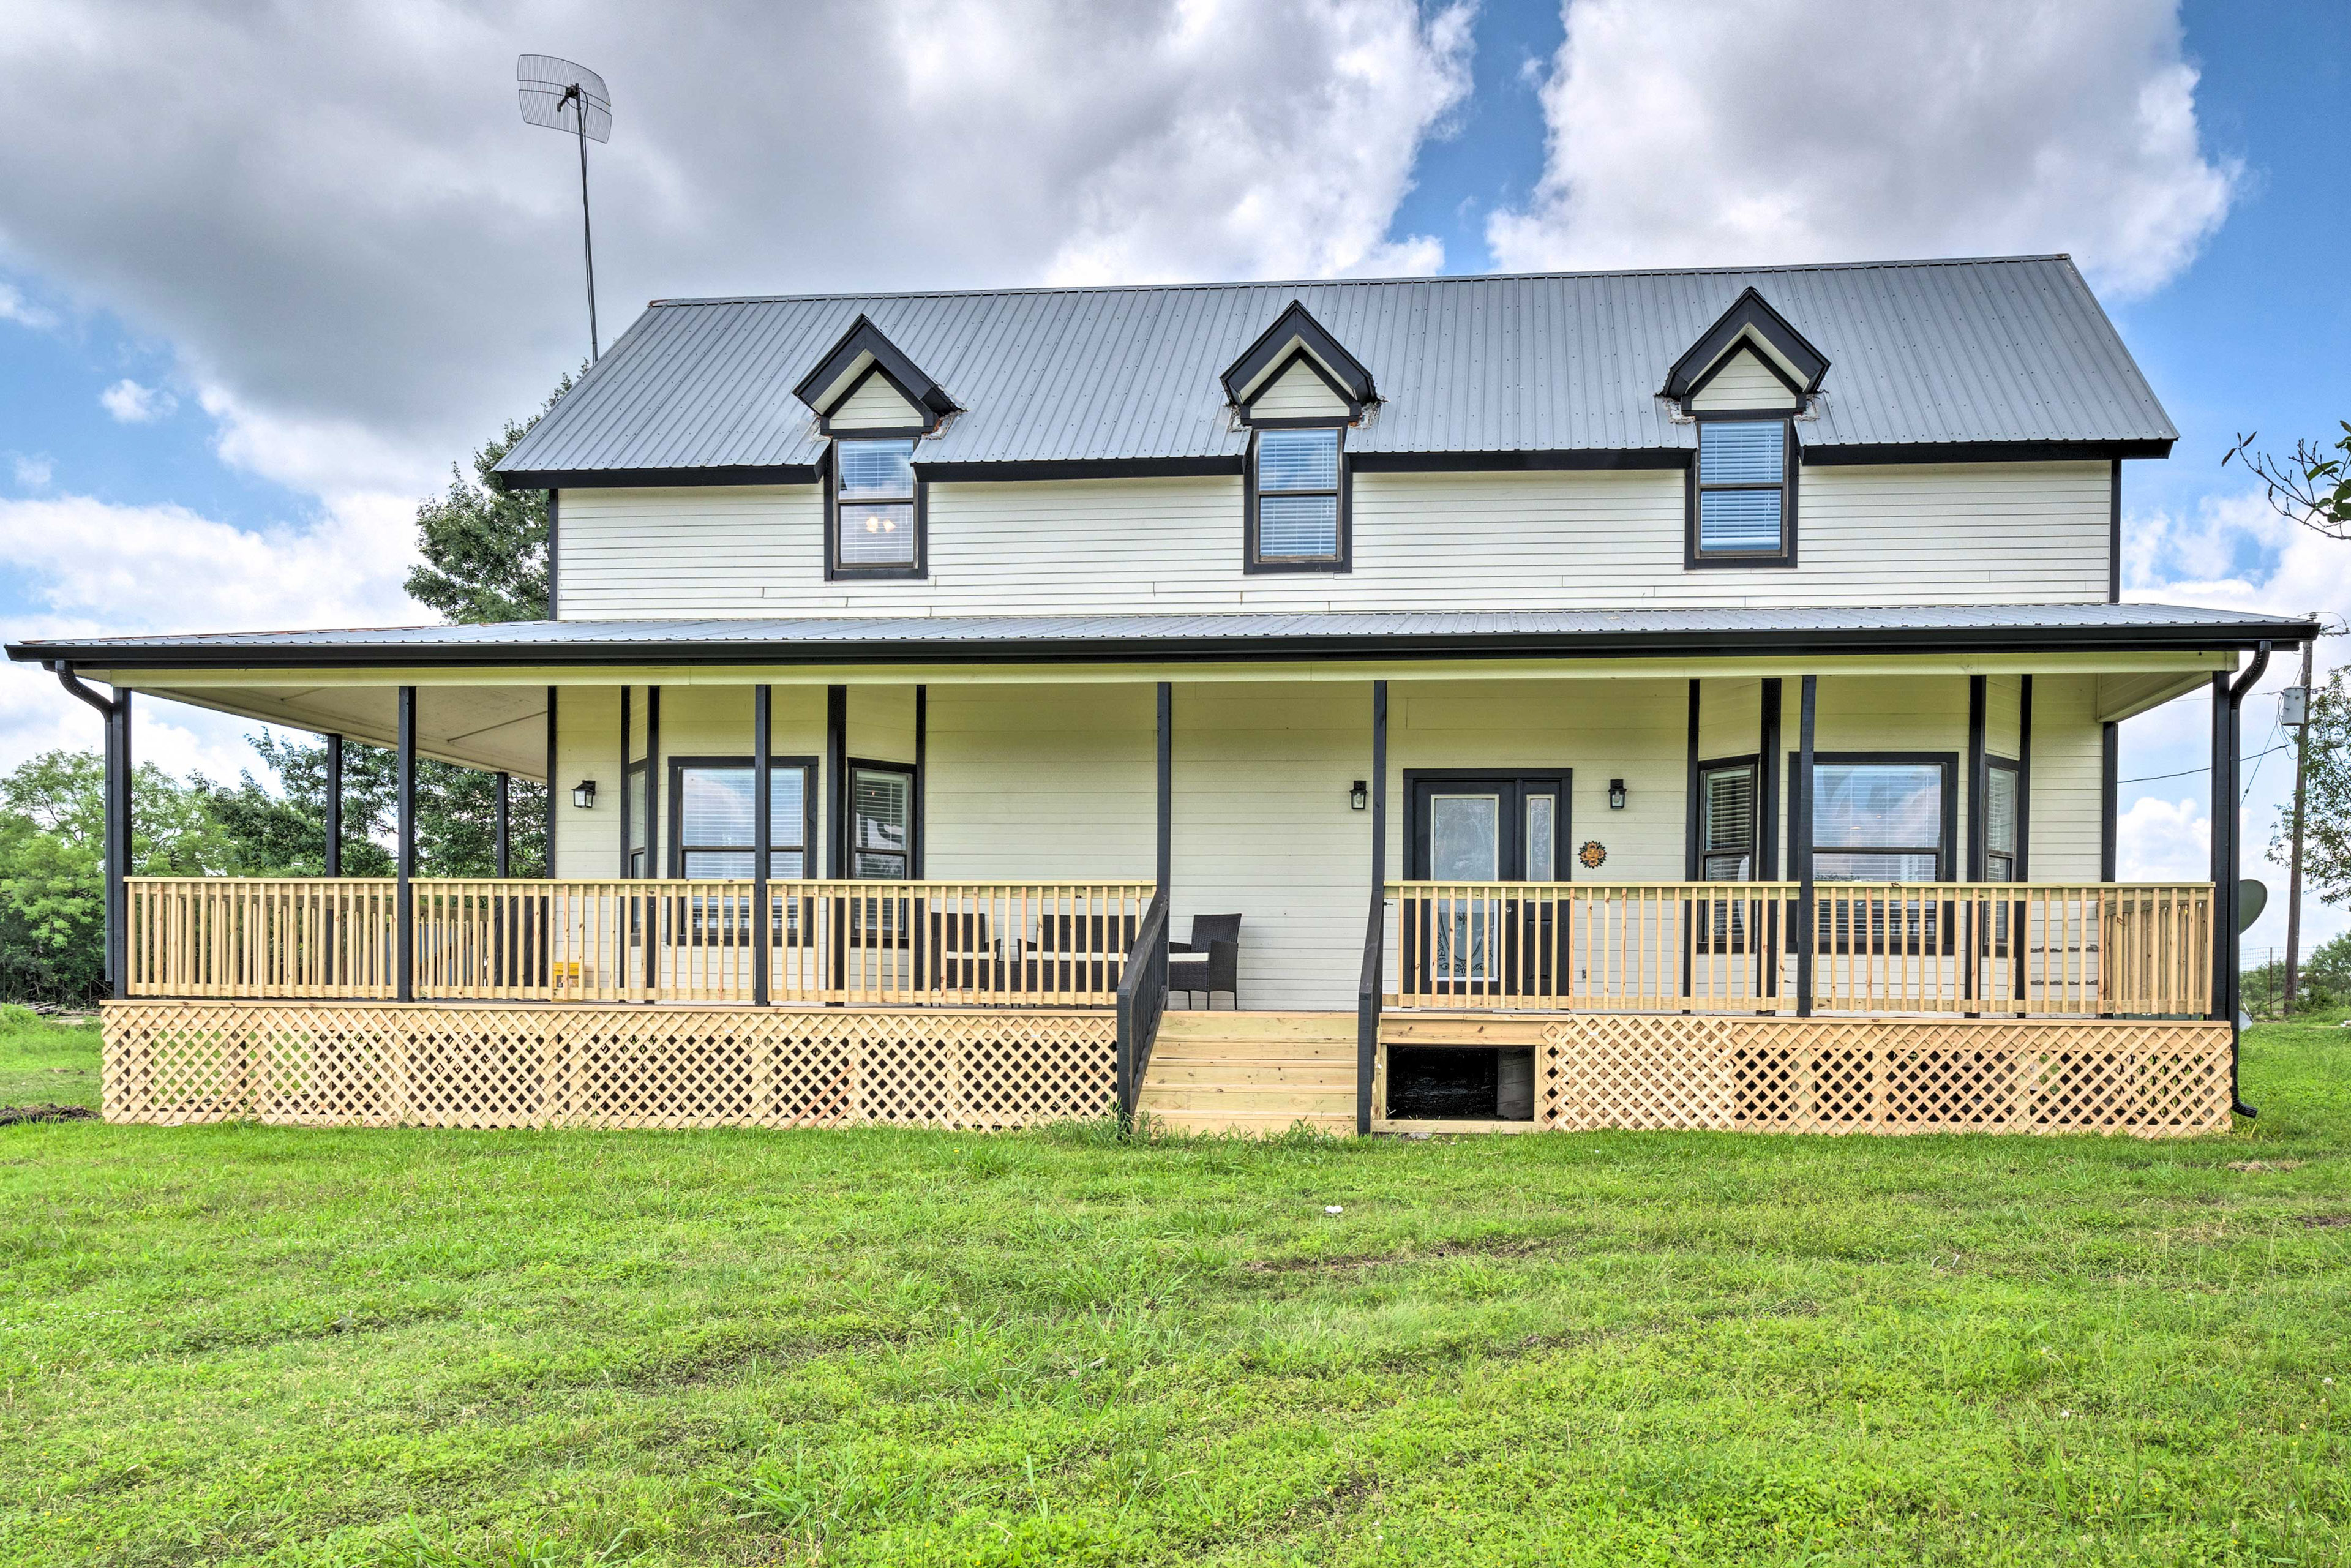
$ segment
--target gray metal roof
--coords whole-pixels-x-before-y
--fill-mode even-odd
[[[1164,614],[799,617],[787,619],[575,621],[352,630],[85,638],[9,643],[7,653],[17,661],[60,660],[94,668],[696,663],[981,662],[1366,657],[1399,654],[1620,656],[1681,653],[1748,653],[2043,650],[2082,646],[2221,649],[2291,643],[2316,633],[2315,622],[2241,612],[2131,603],[2032,606],[1831,607],[1469,612],[1243,612]]]
[[[1371,370],[1386,400],[1348,444],[1354,453],[1434,454],[1673,450],[1694,441],[1656,396],[1674,361],[1750,285],[1831,360],[1818,417],[1798,424],[1808,448],[2018,443],[2167,445],[2178,434],[2070,258],[2045,256],[1793,267],[656,301],[498,466],[512,475],[809,466],[824,444],[793,386],[862,312],[967,410],[921,448],[924,464],[1238,459],[1247,438],[1230,426],[1217,375],[1295,298]]]

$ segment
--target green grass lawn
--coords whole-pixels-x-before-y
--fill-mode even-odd
[[[0,1563],[2335,1563],[2350,1557],[2351,1031],[2277,1027],[2248,1041],[2249,1131],[2192,1142],[1605,1134],[1427,1141],[1115,1144],[1091,1128],[992,1137],[895,1133],[542,1134],[26,1124],[0,1129]],[[0,1101],[92,1099],[93,1034],[21,1025],[0,1038]]]

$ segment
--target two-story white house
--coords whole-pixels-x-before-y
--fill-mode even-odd
[[[502,481],[550,497],[553,618],[493,626],[95,639],[17,645],[107,708],[126,821],[131,691],[549,782],[550,879],[172,883],[126,879],[118,855],[107,1103],[116,1116],[681,1124],[892,1120],[988,1126],[1140,1107],[1176,1125],[1225,1126],[2196,1130],[2226,1124],[2233,1091],[2234,846],[2220,821],[2210,883],[2116,883],[2116,726],[2164,701],[2210,695],[2217,780],[2233,776],[2235,706],[2262,660],[2314,632],[2305,622],[2119,601],[2124,464],[2167,455],[2174,427],[2070,260],[2041,257],[1759,269],[656,301],[501,464]]]

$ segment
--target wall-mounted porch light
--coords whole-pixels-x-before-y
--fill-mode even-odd
[[[592,809],[596,791],[596,782],[590,779],[576,784],[571,793],[572,802],[577,809]]]
[[[1349,803],[1351,810],[1361,811],[1367,809],[1368,801],[1368,791],[1367,781],[1359,779],[1352,782],[1349,796]]]
[[[1625,781],[1621,779],[1613,779],[1609,782],[1607,799],[1609,808],[1613,810],[1623,810],[1626,807],[1628,795]]]

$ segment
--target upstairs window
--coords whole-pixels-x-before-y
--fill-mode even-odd
[[[1254,434],[1249,471],[1247,569],[1255,571],[1303,570],[1344,570],[1348,563],[1348,522],[1341,429],[1333,427],[1259,429]]]
[[[831,503],[829,508],[829,578],[924,576],[922,500],[912,461],[915,442],[905,438],[835,441]]]
[[[1698,423],[1698,455],[1691,484],[1687,565],[1692,566],[1792,566],[1795,564],[1794,499],[1792,423],[1784,418],[1705,417]]]

